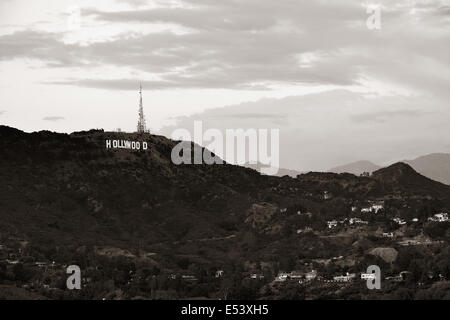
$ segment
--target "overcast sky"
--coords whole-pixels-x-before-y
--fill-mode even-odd
[[[87,1],[63,0],[0,0],[0,123],[31,131],[44,129],[65,132],[94,128],[136,130],[139,80],[143,83],[145,112],[151,131],[168,135],[177,127],[191,128],[193,120],[203,120],[208,128],[280,128],[280,163],[282,167],[300,170],[322,170],[352,161],[367,159],[381,164],[434,152],[450,152],[450,49],[450,3],[442,0],[411,1],[301,0],[182,0],[178,1],[112,0]],[[366,25],[368,6],[381,4],[381,30],[369,30]]]

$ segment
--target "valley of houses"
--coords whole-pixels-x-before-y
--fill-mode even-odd
[[[327,225],[329,229],[335,228],[340,224],[345,224],[352,225],[363,224],[367,225],[369,222],[356,217],[351,218],[346,218],[340,221],[336,220],[327,221]],[[384,210],[384,205],[381,201],[381,203],[376,203],[369,205],[371,206],[361,208],[360,212],[366,214],[376,214],[382,210]],[[435,222],[444,222],[448,221],[448,213],[441,212],[443,213],[434,214],[434,216],[428,218],[428,221]],[[406,221],[398,217],[393,217],[392,221],[399,225],[406,225],[407,223]],[[356,212],[358,208],[353,206],[351,209],[352,213]],[[413,218],[410,222],[419,222],[418,218]],[[386,233],[382,236],[391,237],[392,233]]]

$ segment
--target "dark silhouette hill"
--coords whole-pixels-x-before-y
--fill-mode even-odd
[[[383,168],[373,172],[372,177],[386,186],[390,186],[394,190],[403,190],[401,191],[409,190],[418,194],[426,194],[431,192],[435,195],[437,194],[445,197],[450,191],[450,186],[437,182],[418,173],[409,165],[403,162],[399,162],[385,168]]]

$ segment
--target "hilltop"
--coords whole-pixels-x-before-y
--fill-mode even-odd
[[[390,188],[394,192],[399,191],[400,188],[403,191],[409,190],[417,194],[421,194],[430,193],[444,197],[448,195],[450,187],[426,177],[418,173],[409,165],[402,162],[400,162],[373,172],[373,178],[377,180],[387,188]]]
[[[417,172],[431,179],[445,184],[450,185],[450,154],[446,153],[434,153],[426,155],[410,160],[403,160],[402,162],[409,165]],[[365,161],[359,161],[336,167],[328,170],[329,172],[342,173],[351,173],[356,175],[360,175],[365,172],[372,173],[382,168],[382,167],[372,163],[372,162],[363,160]]]

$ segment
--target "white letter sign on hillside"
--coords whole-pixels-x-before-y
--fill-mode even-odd
[[[118,149],[139,150],[144,150],[144,151],[148,149],[148,143],[144,141],[142,142],[137,141],[121,140],[112,140],[109,139],[105,140],[106,149]]]

